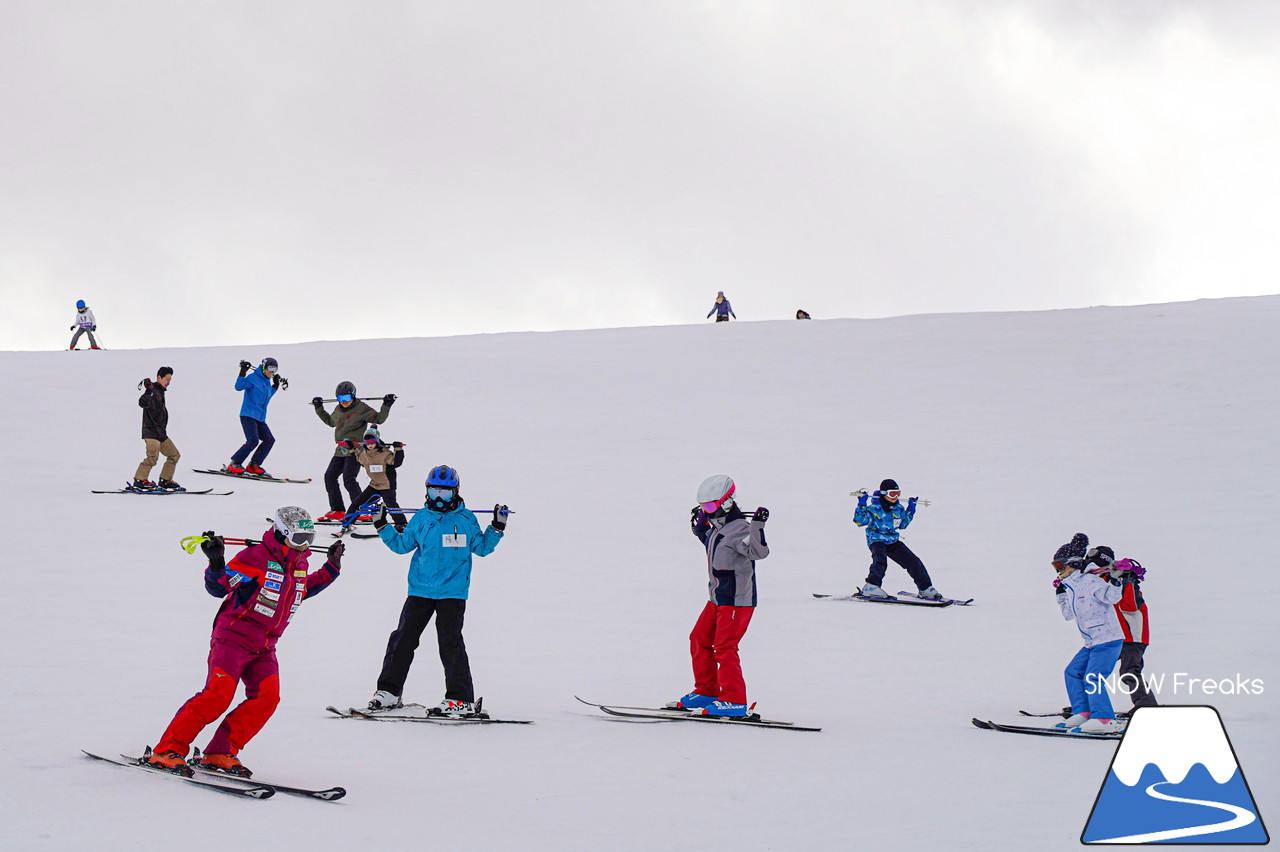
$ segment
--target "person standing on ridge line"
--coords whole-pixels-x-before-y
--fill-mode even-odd
[[[162,365],[157,371],[155,382],[144,378],[141,384],[145,388],[137,404],[143,409],[141,434],[145,447],[145,457],[136,470],[133,485],[134,490],[152,490],[158,488],[165,490],[180,490],[181,486],[173,478],[180,453],[167,434],[168,415],[166,399],[167,390],[172,380],[173,368]],[[166,460],[162,468],[158,486],[148,478],[162,452]]]
[[[726,475],[713,475],[702,482],[697,491],[698,504],[691,512],[691,530],[706,548],[709,582],[709,598],[698,618],[689,637],[694,679],[694,690],[666,706],[675,709],[687,709],[702,715],[742,718],[748,716],[747,693],[739,656],[739,645],[749,625],[758,602],[754,563],[770,554],[763,528],[769,517],[769,509],[759,507],[748,521],[734,499],[736,488],[734,481]]]
[[[900,539],[900,532],[914,520],[918,498],[910,497],[905,508],[899,503],[901,491],[895,480],[887,478],[881,482],[879,490],[870,496],[876,498],[874,503],[869,502],[869,494],[859,491],[858,504],[853,517],[853,524],[866,528],[866,540],[872,556],[872,563],[864,585],[858,594],[865,597],[891,597],[881,588],[887,568],[887,559],[891,559],[906,570],[917,587],[919,598],[927,600],[943,600],[943,596],[934,587],[924,563]]]
[[[277,509],[271,527],[263,534],[263,541],[243,549],[226,563],[223,539],[211,530],[203,533],[201,547],[209,562],[204,574],[205,590],[214,597],[225,598],[214,619],[205,687],[180,708],[146,762],[175,774],[193,775],[185,759],[193,739],[228,709],[242,680],[245,686],[245,700],[223,719],[198,762],[201,767],[247,778],[252,774],[236,756],[272,717],[280,699],[279,669],[275,647],[300,605],[332,584],[339,576],[344,543],[331,544],[324,566],[308,574],[308,551],[316,533],[310,515],[300,507],[288,506]]]
[[[404,455],[403,444],[397,441],[388,445],[383,443],[376,425],[370,424],[366,430],[362,444],[357,445],[353,442],[343,442],[365,470],[369,478],[369,484],[354,500],[343,517],[344,530],[354,523],[356,511],[374,496],[380,497],[383,506],[393,510],[399,509],[396,497],[396,469],[403,464]],[[403,529],[407,523],[404,514],[394,510],[391,517],[398,529]]]
[[[474,687],[462,630],[468,597],[473,555],[483,557],[491,554],[502,539],[510,517],[507,505],[494,505],[492,524],[482,532],[474,514],[466,507],[459,493],[460,480],[457,471],[445,465],[434,466],[427,477],[425,504],[402,531],[387,522],[387,507],[383,505],[373,525],[388,548],[398,554],[412,553],[408,579],[408,595],[401,612],[397,628],[390,634],[376,691],[368,706],[371,712],[401,707],[404,687],[422,633],[434,613],[439,652],[445,675],[446,696],[430,714],[463,717],[476,714]]]
[[[94,333],[97,329],[95,316],[84,300],[78,300],[76,304],[76,319],[70,330],[75,332],[71,340],[69,350],[76,350],[78,341],[83,334],[87,334],[92,351],[99,349]]]
[[[709,318],[714,314],[716,315],[716,322],[728,322],[731,316],[736,320],[736,317],[729,302],[726,298],[723,291],[719,291],[712,308],[706,317]]]
[[[1057,600],[1064,619],[1074,622],[1085,643],[1064,669],[1064,679],[1073,714],[1055,727],[1083,733],[1112,733],[1121,731],[1103,679],[1111,674],[1119,658],[1124,637],[1115,608],[1124,595],[1123,581],[1110,578],[1111,559],[1096,548],[1085,551],[1089,537],[1078,532],[1070,542],[1056,550],[1051,564],[1058,573],[1053,583]]]
[[[235,390],[244,392],[240,418],[246,441],[233,455],[230,463],[223,468],[228,473],[240,475],[269,476],[261,465],[275,444],[275,439],[266,423],[267,407],[275,393],[283,386],[287,388],[288,382],[279,375],[277,359],[269,357],[263,359],[259,367],[250,372],[251,363],[241,360],[239,376],[235,383]],[[253,455],[247,466],[241,466],[252,451]]]
[[[337,405],[331,414],[323,408],[323,398],[315,397],[311,401],[316,414],[321,421],[334,428],[335,452],[324,474],[324,480],[329,500],[329,511],[320,517],[323,521],[341,520],[345,517],[342,493],[339,484],[340,476],[350,501],[356,501],[361,492],[357,479],[360,466],[351,447],[347,446],[347,442],[354,444],[362,440],[368,425],[385,423],[396,398],[394,394],[384,395],[381,409],[377,411],[356,397],[356,387],[351,381],[341,381],[336,388]]]

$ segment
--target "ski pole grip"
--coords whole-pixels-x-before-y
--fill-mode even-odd
[[[189,554],[194,554],[203,542],[208,541],[208,537],[201,535],[188,536],[181,539],[180,544],[181,548]]]

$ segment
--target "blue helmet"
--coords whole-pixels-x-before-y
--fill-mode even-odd
[[[446,465],[439,465],[431,470],[428,475],[426,482],[426,487],[451,488],[457,489],[460,484],[460,479],[456,470]]]
[[[86,307],[86,302],[83,300],[78,300],[76,303],[77,310],[84,310]]]

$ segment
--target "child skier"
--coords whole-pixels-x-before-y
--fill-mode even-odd
[[[1125,684],[1134,709],[1146,706],[1159,706],[1156,698],[1150,693],[1142,679],[1145,651],[1149,644],[1149,625],[1147,605],[1140,587],[1145,575],[1145,568],[1136,559],[1124,558],[1115,562],[1110,575],[1124,584],[1123,598],[1115,606],[1124,637],[1120,655],[1119,681]]]
[[[365,469],[370,481],[368,486],[354,498],[344,517],[344,532],[356,520],[355,512],[375,495],[380,497],[385,508],[400,509],[396,500],[396,470],[404,461],[403,443],[395,442],[389,445],[382,443],[377,426],[370,424],[365,431],[363,442],[359,446],[352,441],[339,442],[348,449],[355,452],[354,458]],[[391,515],[398,528],[403,529],[407,522],[405,516],[397,511]]]
[[[247,473],[256,476],[268,476],[261,465],[273,447],[275,440],[265,421],[268,404],[281,385],[287,387],[287,381],[280,376],[276,359],[267,356],[250,374],[251,364],[247,361],[240,361],[240,372],[235,384],[235,390],[244,392],[240,418],[246,441],[233,455],[230,463],[223,468],[228,473],[242,475]],[[247,467],[241,466],[252,451],[253,456]]]
[[[384,396],[380,410],[376,411],[356,396],[356,387],[351,381],[341,381],[336,388],[337,405],[332,413],[326,412],[321,397],[314,397],[311,402],[319,420],[334,428],[334,439],[337,447],[323,477],[329,500],[329,512],[321,516],[322,520],[341,520],[344,516],[342,494],[339,484],[340,477],[350,500],[355,501],[360,492],[357,476],[360,466],[347,442],[360,442],[367,425],[385,423],[396,398],[392,393]]]
[[[1088,543],[1088,537],[1078,532],[1069,543],[1059,548],[1051,564],[1059,572],[1054,584],[1060,610],[1065,620],[1074,620],[1085,644],[1068,664],[1063,675],[1073,715],[1056,726],[1082,733],[1111,733],[1120,731],[1103,679],[1110,675],[1119,658],[1123,637],[1115,609],[1124,594],[1122,581],[1109,578],[1110,560],[1096,548],[1083,552]]]
[[[725,296],[723,291],[718,291],[713,307],[706,317],[709,318],[714,314],[716,315],[716,322],[728,322],[731,316],[736,320],[736,315],[733,311],[731,305]]]
[[[97,330],[96,321],[93,313],[84,300],[78,300],[76,304],[76,319],[70,330],[76,331],[70,342],[69,350],[76,350],[78,341],[83,334],[87,334],[92,350],[100,349],[93,333]]]
[[[181,486],[173,478],[181,454],[167,435],[168,414],[166,400],[167,389],[172,380],[173,371],[172,367],[162,366],[158,369],[155,381],[143,378],[144,391],[137,404],[143,409],[141,434],[145,447],[145,457],[136,470],[132,488],[136,490],[152,490],[158,488],[165,490],[180,490]],[[158,486],[148,478],[162,452],[166,460],[162,468]]]
[[[748,521],[733,498],[736,488],[734,481],[726,475],[715,475],[704,480],[697,492],[698,506],[691,511],[691,529],[706,548],[709,579],[709,597],[689,636],[694,680],[694,690],[666,706],[706,715],[732,717],[747,717],[747,696],[738,650],[757,605],[755,562],[768,556],[770,551],[764,537],[764,525],[770,515],[768,509],[759,507]]]
[[[319,570],[309,573],[307,554],[315,535],[312,519],[304,509],[290,505],[276,510],[272,527],[265,532],[261,543],[244,548],[226,564],[223,539],[209,530],[200,546],[210,561],[205,572],[205,589],[215,597],[225,598],[214,621],[205,687],[180,708],[147,761],[153,765],[184,776],[193,774],[185,759],[192,740],[230,706],[240,680],[244,680],[246,699],[224,718],[202,756],[200,766],[244,777],[252,775],[236,756],[272,717],[280,698],[279,675],[275,646],[302,601],[326,589],[339,575],[344,543],[331,544],[327,560]]]
[[[390,635],[375,694],[369,703],[370,711],[401,707],[403,690],[421,634],[434,613],[440,658],[445,670],[446,697],[430,713],[459,717],[476,714],[474,688],[462,632],[472,566],[472,555],[484,557],[494,550],[503,537],[509,514],[507,505],[495,505],[492,524],[482,532],[474,514],[467,509],[459,493],[460,480],[456,470],[442,464],[431,470],[426,481],[426,503],[403,531],[388,524],[385,505],[374,522],[381,539],[394,553],[413,553],[409,571],[408,593],[396,630]]]
[[[899,504],[901,490],[894,479],[886,479],[881,482],[879,490],[870,496],[876,498],[874,503],[869,503],[869,496],[864,492],[860,494],[853,518],[854,525],[866,528],[866,540],[872,556],[872,563],[864,585],[858,594],[865,597],[891,597],[881,588],[887,568],[887,559],[891,559],[906,570],[917,586],[919,598],[930,600],[942,600],[943,596],[934,587],[924,564],[900,539],[899,532],[907,527],[914,518],[918,498],[910,497],[905,508]]]

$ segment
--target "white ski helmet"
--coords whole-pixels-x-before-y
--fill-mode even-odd
[[[704,480],[699,487],[697,493],[697,501],[701,507],[708,515],[715,516],[724,515],[734,504],[732,497],[736,489],[734,481],[728,475],[713,475]]]
[[[285,506],[277,509],[274,515],[273,524],[275,530],[283,539],[287,545],[297,550],[308,550],[315,538],[315,531],[313,519],[307,510],[296,506]]]

